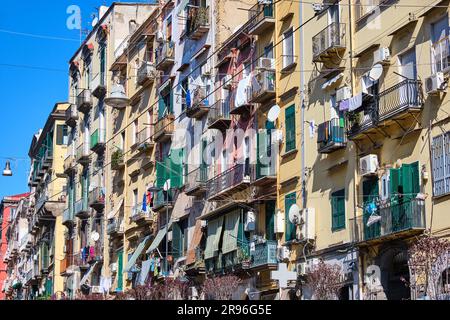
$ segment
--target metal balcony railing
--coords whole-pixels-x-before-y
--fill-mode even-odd
[[[98,209],[99,208],[103,208],[105,205],[105,195],[104,188],[100,187],[94,187],[89,193],[88,200],[89,198],[89,204],[90,206]]]
[[[252,81],[249,92],[249,102],[259,103],[269,99],[275,97],[275,77],[276,79],[275,71],[271,70],[260,70],[255,76],[255,82]]]
[[[210,7],[188,7],[186,25],[186,35],[190,38],[194,39],[198,39],[209,30],[210,26]]]
[[[78,109],[76,105],[72,104],[66,109],[65,114],[65,121],[67,125],[72,127],[76,126],[76,122],[77,122],[79,118]]]
[[[350,219],[351,236],[353,242],[361,242],[378,239],[392,235],[398,236],[399,233],[410,231],[425,229],[425,202],[420,199],[406,199],[402,200],[396,197],[384,204],[379,204],[375,214],[381,216],[381,220],[369,226],[367,224],[370,214],[365,215]]]
[[[191,194],[195,193],[197,191],[202,191],[205,187],[208,176],[208,171],[206,165],[202,165],[190,172],[186,175],[185,191],[188,195]]]
[[[317,140],[319,153],[329,153],[335,150],[343,148],[347,145],[347,138],[345,130],[345,119],[341,118],[336,118],[325,122],[318,125],[318,136]]]
[[[175,43],[172,41],[167,41],[169,42],[165,42],[158,47],[156,51],[156,67],[158,68],[162,68],[170,64],[174,64],[175,52]]]
[[[92,93],[95,97],[99,98],[103,97],[106,93],[106,73],[97,73],[92,79],[90,83],[90,88]]]
[[[272,178],[272,179],[276,178],[276,165],[272,162],[274,161],[270,161],[268,164],[259,162],[255,164],[250,165],[251,167],[251,179],[252,183],[258,182],[260,180],[266,178]]]
[[[206,182],[207,198],[210,198],[218,196],[225,191],[229,191],[234,188],[244,183],[250,183],[250,165],[238,164],[233,167],[227,170]]]
[[[373,127],[377,126],[379,122],[388,120],[390,118],[403,113],[413,111],[421,111],[424,102],[422,92],[422,83],[418,80],[405,79],[401,82],[387,89],[375,96],[365,102],[363,101],[363,111],[353,112],[348,113],[347,131],[349,136],[353,136],[363,132]]]
[[[137,83],[140,85],[144,84],[146,81],[150,80],[154,80],[156,76],[156,72],[155,65],[151,62],[144,61],[139,67],[138,69],[137,76]]]
[[[64,161],[63,168],[65,173],[68,173],[75,170],[76,168],[76,161],[74,153],[71,147],[69,147],[69,152],[66,157]]]
[[[75,210],[74,212],[76,216],[84,216],[88,214],[89,209],[88,204],[88,200],[86,196],[85,198],[79,199],[79,200],[75,202]]]
[[[123,218],[112,218],[114,219],[110,219],[107,225],[107,234],[109,235],[123,233],[124,229],[123,220]]]
[[[87,89],[83,89],[79,94],[77,98],[77,102],[78,110],[81,112],[85,113],[89,111],[91,109],[93,102],[91,90]]]
[[[147,208],[144,212],[142,203],[141,203],[134,206],[133,206],[130,217],[131,221],[136,222],[143,219],[147,220],[151,220],[152,218],[152,213],[149,206],[147,206]]]
[[[438,72],[442,72],[446,71],[449,67],[450,63],[450,44],[449,37],[447,36],[436,42],[431,45],[432,68],[432,73],[434,74]]]
[[[105,146],[106,140],[106,130],[104,129],[96,129],[90,138],[90,149],[96,152],[100,150]]]
[[[313,48],[313,62],[320,62],[323,55],[327,55],[331,50],[344,48],[346,47],[345,38],[345,30],[346,24],[342,23],[333,22],[317,34],[312,38]]]
[[[278,265],[277,254],[277,241],[271,241],[267,240],[266,242],[262,243],[255,244],[255,251],[250,251],[251,261],[251,268],[256,268],[269,265]]]
[[[73,224],[74,222],[74,217],[73,210],[69,208],[66,208],[63,213],[62,222],[63,225]]]
[[[270,25],[274,25],[275,21],[275,7],[272,3],[270,4],[261,4],[259,2],[249,9],[249,25],[250,23],[249,30],[254,34],[259,34],[263,32]]]
[[[88,162],[89,160],[90,152],[89,147],[89,143],[83,143],[79,145],[76,151],[76,160],[79,162]]]
[[[227,126],[231,120],[230,111],[230,104],[229,100],[225,100],[221,99],[221,100],[216,101],[212,107],[210,108],[207,119],[208,119],[208,125],[210,129],[215,128],[217,129],[222,126]]]
[[[153,143],[153,133],[154,135],[153,128],[155,127],[151,126],[149,127],[144,129],[139,132],[138,131],[136,142],[138,146],[138,148],[142,149],[146,149],[152,145]]]
[[[155,134],[154,138],[155,140],[164,138],[165,137],[170,136],[173,134],[174,130],[174,116],[172,115],[167,115],[159,120],[156,124],[155,127]]]

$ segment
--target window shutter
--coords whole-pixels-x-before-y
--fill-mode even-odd
[[[286,144],[285,151],[287,152],[291,150],[295,149],[295,138],[296,134],[295,129],[295,105],[291,105],[293,106],[288,107],[285,112],[286,132]]]
[[[178,188],[182,186],[183,176],[183,166],[182,161],[184,153],[183,149],[178,149],[176,150],[172,150],[170,165],[170,171],[169,175],[171,180],[171,187],[176,187]]]
[[[165,110],[166,107],[165,104],[163,96],[160,93],[158,96],[158,120],[164,118]]]
[[[286,224],[285,241],[287,241],[295,239],[296,233],[296,226],[292,223],[290,222],[289,217],[289,209],[290,209],[292,205],[296,203],[296,194],[295,192],[285,196],[285,218]]]
[[[180,257],[182,252],[182,231],[178,223],[173,223],[172,226],[172,247],[173,257],[176,259]]]
[[[265,207],[265,214],[266,234],[266,239],[269,240],[275,240],[275,232],[274,228],[275,220],[275,202],[273,201],[267,201]]]
[[[432,155],[433,187],[433,191],[435,196],[441,195],[445,193],[445,185],[444,162],[445,158],[444,147],[444,135],[440,135],[433,139],[432,148]]]
[[[345,190],[343,189],[333,193],[331,201],[332,205],[332,231],[334,231],[345,228]]]

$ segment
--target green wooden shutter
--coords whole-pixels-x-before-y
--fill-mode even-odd
[[[286,143],[285,152],[291,151],[291,150],[295,149],[296,145],[296,141],[295,140],[296,136],[295,119],[295,105],[292,105],[286,109],[285,113],[286,139]]]
[[[56,134],[57,132],[56,139],[56,144],[59,145],[63,145],[64,143],[64,126],[62,125],[57,125],[57,129]]]
[[[173,89],[170,89],[169,96],[170,94],[169,106],[167,107],[168,111],[168,114],[173,114],[173,103],[174,105],[173,98],[174,94],[173,93]]]
[[[286,225],[285,236],[285,241],[289,241],[295,239],[296,235],[296,226],[292,223],[290,222],[289,217],[289,209],[290,209],[292,205],[296,203],[296,194],[295,192],[285,196],[285,221]]]
[[[265,225],[266,239],[269,240],[276,240],[275,232],[274,228],[275,220],[275,201],[267,201],[265,207]]]
[[[182,253],[182,231],[178,223],[173,223],[172,226],[172,247],[173,257],[176,259],[180,257]]]
[[[166,106],[165,105],[164,99],[162,95],[160,93],[158,96],[158,120],[164,118]]]
[[[345,228],[345,190],[343,189],[338,191],[337,191],[332,194],[331,202],[332,206],[332,231],[336,231]]]
[[[184,155],[184,149],[175,149],[177,150],[172,150],[170,166],[170,174],[169,174],[171,181],[171,187],[175,187],[178,188],[182,187],[183,183],[183,166],[182,162]]]
[[[116,291],[120,291],[119,292],[123,291],[123,250],[119,250],[117,254],[118,256],[118,260],[117,265],[118,263],[117,274],[117,286]]]

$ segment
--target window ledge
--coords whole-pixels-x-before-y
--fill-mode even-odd
[[[281,156],[283,158],[285,158],[297,153],[298,151],[298,149],[296,148],[294,149],[293,149],[289,151],[282,153]]]

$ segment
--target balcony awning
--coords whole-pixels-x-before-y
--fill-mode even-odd
[[[340,73],[329,80],[323,83],[322,88],[323,89],[327,89],[331,87],[333,85],[340,79],[345,75],[342,72]]]
[[[130,272],[132,267],[134,266],[138,258],[143,251],[147,243],[150,238],[150,236],[146,236],[144,239],[138,246],[132,255],[127,264],[127,266],[124,271],[125,272]]]
[[[80,286],[84,285],[85,283],[88,279],[91,274],[96,266],[98,262],[95,262],[86,273],[83,277],[80,282]]]
[[[208,222],[207,235],[207,239],[206,246],[204,254],[204,258],[206,259],[213,258],[215,253],[219,248],[219,244],[222,231],[223,221],[223,216],[220,216],[219,218],[212,220]]]
[[[195,252],[198,247],[200,244],[202,237],[203,233],[202,232],[202,222],[201,220],[197,220],[195,226],[193,235],[189,250],[188,250],[186,258],[186,265],[194,264],[196,260],[196,256]]]
[[[107,219],[113,219],[121,208],[123,204],[124,201],[123,197],[120,201],[118,206],[108,214]]]
[[[163,227],[158,232],[150,246],[146,252],[148,254],[152,252],[157,249],[157,248],[163,239],[166,234],[166,229],[167,228]],[[167,229],[169,229],[171,226],[173,222],[172,218],[169,222]]]

